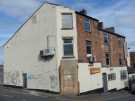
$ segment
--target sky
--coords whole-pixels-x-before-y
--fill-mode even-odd
[[[123,35],[127,37],[128,45],[128,46],[130,49],[130,51],[135,51],[135,10],[135,0],[48,0],[48,2],[54,3],[61,4],[65,6],[69,7],[75,10],[77,10],[86,9],[88,14],[89,15],[98,19],[103,22],[104,22],[104,27],[110,27],[114,26],[116,30],[116,32]],[[15,32],[31,15],[45,0],[0,0],[0,46],[2,46]],[[0,47],[0,64],[4,63],[3,62],[3,49],[4,48]]]

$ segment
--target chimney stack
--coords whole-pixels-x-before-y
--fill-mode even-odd
[[[103,29],[103,22],[99,22],[98,24],[98,28],[101,29]]]
[[[83,9],[79,11],[81,14],[87,15],[87,10],[85,9]]]
[[[114,27],[111,27],[104,29],[107,30],[107,31],[115,33],[115,28]]]

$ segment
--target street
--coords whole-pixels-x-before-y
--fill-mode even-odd
[[[128,91],[123,90],[115,92],[104,93],[100,94],[86,94],[79,96],[61,96],[58,94],[54,94],[41,91],[28,90],[16,88],[6,87],[0,86],[0,101],[121,101],[119,100],[124,101],[135,101],[135,95],[133,95],[129,93],[128,92]]]

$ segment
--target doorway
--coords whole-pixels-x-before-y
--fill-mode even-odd
[[[27,73],[23,73],[23,87],[26,88],[27,88]]]
[[[62,60],[61,62],[60,71],[59,69],[60,77],[60,91],[61,95],[78,95],[79,93],[78,77],[78,71],[77,64],[75,60],[71,60],[69,59],[67,60]]]
[[[108,92],[108,82],[107,75],[108,77],[107,73],[103,73],[102,75],[103,79],[103,89],[104,93]]]

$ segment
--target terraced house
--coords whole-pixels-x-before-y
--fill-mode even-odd
[[[23,87],[29,89],[39,89],[46,90],[59,93],[63,95],[66,94],[72,94],[77,95],[81,93],[101,89],[106,92],[107,91],[114,89],[118,90],[126,87],[128,78],[127,79],[126,52],[127,51],[126,44],[126,40],[124,36],[120,35],[115,32],[114,28],[104,28],[102,23],[97,19],[88,16],[86,11],[84,10],[78,12],[74,10],[64,6],[56,4],[49,3],[45,3],[25,22],[9,40],[4,46],[5,61],[4,68],[4,84],[7,85],[18,86]]]

